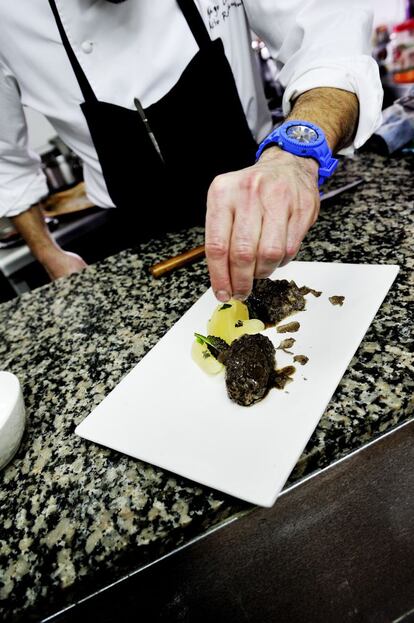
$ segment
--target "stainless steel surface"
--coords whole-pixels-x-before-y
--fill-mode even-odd
[[[49,617],[44,621],[69,622],[99,618],[101,623],[130,621],[134,620],[197,623],[217,622],[234,623],[244,621],[254,623],[384,623],[412,621],[414,605],[414,421],[410,421],[317,474],[284,491],[272,509],[254,509],[243,517],[149,566],[70,609]]]
[[[56,157],[56,162],[66,185],[73,184],[77,181],[76,180],[71,169],[70,165],[63,154]]]

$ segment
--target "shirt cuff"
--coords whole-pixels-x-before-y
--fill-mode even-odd
[[[32,177],[24,190],[17,200],[14,201],[11,207],[0,206],[0,216],[10,217],[14,217],[30,208],[34,204],[38,202],[43,198],[49,194],[49,191],[44,173],[39,169]]]
[[[309,67],[299,75],[293,76],[286,88],[283,99],[283,113],[288,115],[292,107],[292,103],[299,95],[314,88],[325,87],[336,88],[355,93],[359,101],[359,118],[357,130],[352,147],[358,149],[364,144],[381,124],[381,113],[383,97],[383,92],[377,64],[370,56],[363,55],[356,58],[338,59],[331,63],[327,62],[320,66]],[[283,85],[283,69],[279,78]],[[349,147],[339,153],[349,152]]]

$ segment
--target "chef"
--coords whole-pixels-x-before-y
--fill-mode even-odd
[[[344,148],[360,147],[379,125],[382,94],[377,68],[368,51],[373,18],[367,10],[342,0],[111,0],[21,0],[0,6],[0,216],[9,216],[52,279],[81,270],[86,265],[80,257],[64,251],[52,241],[40,215],[39,204],[48,191],[38,156],[29,149],[23,107],[27,105],[45,115],[68,146],[82,159],[88,196],[96,206],[121,210],[127,226],[139,237],[161,224],[164,229],[205,220],[205,245],[212,286],[218,299],[243,298],[249,293],[254,276],[263,278],[295,256],[305,235],[319,215],[319,186],[335,171],[337,161],[331,154]],[[251,42],[251,30],[266,43],[280,70],[279,79],[285,89],[283,104],[287,121],[273,131]]]

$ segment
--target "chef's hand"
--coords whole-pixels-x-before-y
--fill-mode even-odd
[[[28,245],[34,257],[41,263],[52,280],[78,272],[85,268],[87,265],[81,257],[73,253],[64,251],[55,241],[52,237],[46,224],[40,203],[30,207],[29,209],[13,217],[12,221],[16,229],[21,235]]]
[[[48,274],[51,280],[53,280],[73,274],[81,271],[88,266],[83,259],[78,255],[74,253],[65,251],[59,248],[58,249],[54,249],[47,255],[42,257],[40,261]]]
[[[220,175],[213,180],[208,193],[205,240],[206,254],[212,287],[217,299],[224,302],[233,297],[243,300],[251,291],[253,278],[266,278],[279,266],[286,264],[297,254],[304,236],[317,219],[320,203],[318,187],[318,164],[314,159],[297,157],[276,147],[265,150],[257,163],[245,169]]]

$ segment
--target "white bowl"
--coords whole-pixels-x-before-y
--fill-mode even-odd
[[[18,380],[16,376],[8,372],[0,371],[0,469],[4,467],[13,457],[19,447],[25,427],[25,410],[21,388]]]

